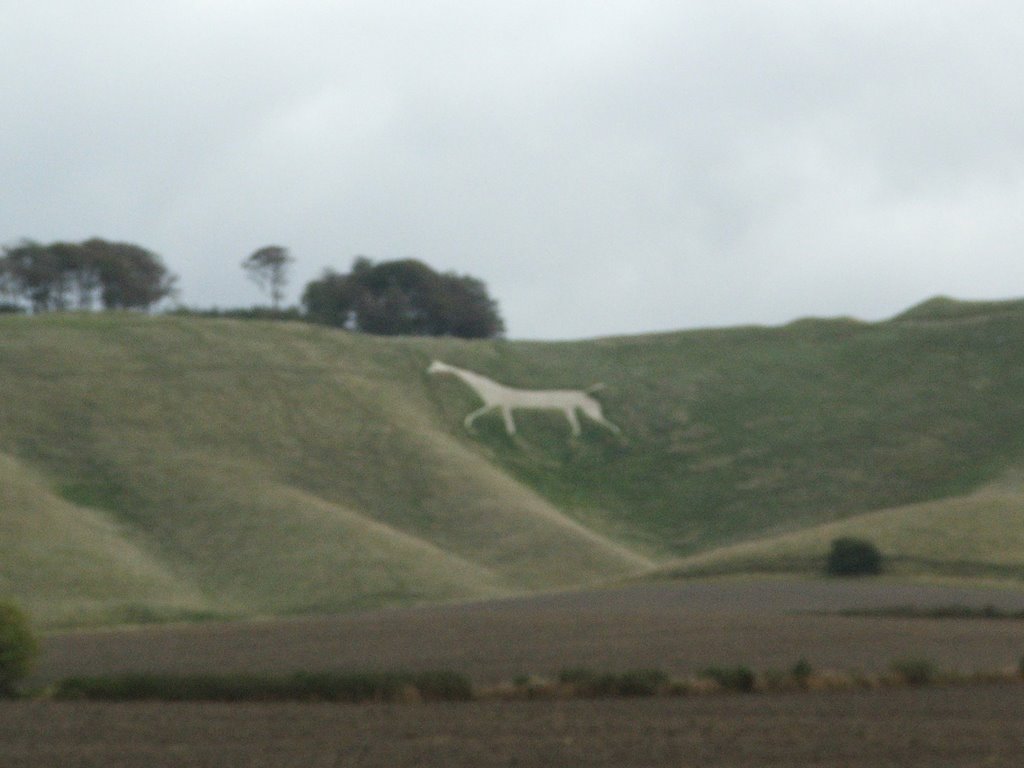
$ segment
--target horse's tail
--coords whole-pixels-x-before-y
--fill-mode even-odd
[[[585,391],[586,394],[590,395],[602,390],[606,389],[606,384],[599,382],[587,388]]]

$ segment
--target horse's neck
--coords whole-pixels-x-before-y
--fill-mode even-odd
[[[493,391],[501,388],[501,385],[488,378],[476,373],[453,367],[453,372],[467,384],[479,393],[485,391]]]

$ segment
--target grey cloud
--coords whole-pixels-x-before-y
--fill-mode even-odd
[[[1024,174],[1019,93],[1024,12],[1008,1],[971,3],[666,2],[380,3],[188,2],[153,4],[91,2],[0,3],[0,172],[5,180],[0,239],[104,236],[136,241],[161,253],[182,278],[183,298],[191,304],[238,305],[261,300],[237,266],[253,249],[271,242],[286,244],[297,258],[292,294],[327,265],[344,270],[357,253],[386,259],[410,255],[485,279],[504,309],[512,336],[552,338],[752,322],[778,323],[806,314],[851,314],[874,319],[938,292],[970,297],[1005,296],[1022,291],[1017,255]]]

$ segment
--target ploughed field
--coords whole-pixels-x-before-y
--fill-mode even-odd
[[[416,705],[247,704],[243,705],[193,704],[0,703],[0,763],[7,768],[74,765],[83,768],[156,768],[187,765],[197,768],[347,766],[627,766],[792,766],[897,768],[1019,765],[1024,751],[1024,719],[1019,715],[1024,698],[1016,685],[983,687],[876,690],[826,694],[732,695],[684,698],[503,702]]]
[[[273,673],[336,670],[449,669],[466,674],[479,686],[507,682],[520,675],[556,675],[561,669],[587,667],[603,673],[655,667],[675,676],[691,675],[709,666],[744,665],[760,671],[788,669],[804,658],[816,669],[872,673],[884,672],[895,659],[929,659],[940,669],[965,673],[1015,667],[1024,653],[1024,620],[894,618],[835,615],[840,610],[911,606],[923,608],[957,605],[1013,611],[1024,610],[1024,591],[903,584],[884,581],[751,580],[745,581],[645,583],[620,588],[453,605],[370,611],[336,616],[260,622],[202,624],[62,634],[48,636],[34,685],[66,677],[128,671],[181,673],[224,672]]]
[[[1018,766],[1024,757],[1024,685],[1008,679],[1000,683],[799,693],[723,693],[677,697],[345,705],[314,703],[110,703],[34,701],[0,703],[0,765],[6,766],[392,766],[416,765],[759,766]],[[612,672],[647,667],[684,677],[714,665],[746,665],[757,671],[786,670],[803,657],[817,670],[878,673],[899,659],[928,659],[942,671],[1014,670],[1024,654],[1024,621],[1015,619],[926,619],[838,616],[835,611],[892,607],[991,606],[1005,612],[1024,610],[1024,592],[900,584],[883,581],[779,581],[648,583],[607,590],[435,607],[392,609],[332,617],[75,633],[47,637],[35,686],[68,676],[124,671],[285,673],[297,670],[453,669],[486,686],[527,674],[552,676],[571,666]]]

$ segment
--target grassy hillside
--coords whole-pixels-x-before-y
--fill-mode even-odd
[[[0,455],[0,594],[13,594],[32,607],[33,619],[45,624],[54,621],[96,620],[112,611],[122,618],[144,619],[156,605],[167,615],[197,617],[211,608],[197,587],[183,580],[132,541],[127,531],[98,511],[73,504],[60,497],[33,471],[6,455]]]
[[[32,505],[5,496],[2,515],[13,520],[53,518],[52,539],[11,538],[1,583],[33,611],[56,622],[189,615],[195,612],[242,615],[334,610],[370,605],[492,596],[619,577],[648,568],[650,561],[579,525],[533,491],[505,475],[460,435],[441,429],[425,370],[429,358],[411,346],[305,326],[105,315],[5,319],[0,326],[0,450]],[[89,557],[109,564],[94,574],[96,585],[85,593],[74,577],[75,569]],[[50,590],[30,588],[20,573],[54,574]],[[108,561],[94,553],[118,549]]]
[[[370,338],[306,325],[117,315],[0,318],[0,588],[51,624],[223,615],[249,616],[480,597],[619,579],[661,567],[714,571],[779,557],[810,568],[836,530],[885,531],[917,569],[941,569],[961,560],[977,571],[1023,568],[1004,544],[1024,538],[1013,512],[1017,491],[1005,484],[1024,454],[1024,302],[967,304],[941,299],[928,302],[887,323],[867,324],[849,320],[805,320],[780,328],[743,328],[564,343]],[[479,404],[462,382],[424,372],[433,357],[520,387],[573,388],[604,382],[599,398],[622,437],[589,423],[575,440],[559,413],[517,412],[518,436],[508,437],[498,415],[487,415],[467,434],[461,419]]]
[[[785,534],[714,549],[673,562],[657,571],[661,575],[689,576],[746,573],[788,573],[804,571],[822,572],[831,541],[844,535],[872,540],[882,552],[886,573],[898,575],[919,575],[925,573],[938,576],[1020,580],[1024,575],[1024,485],[1010,481],[991,485],[967,495],[867,513]]]
[[[1024,306],[1000,305],[950,320],[946,311],[932,318],[923,306],[911,317],[874,325],[845,320],[805,320],[780,328],[744,328],[605,340],[575,344],[515,344],[496,349],[470,348],[453,355],[453,362],[529,386],[606,381],[601,397],[609,417],[624,428],[624,441],[592,427],[581,441],[567,441],[565,427],[556,416],[521,417],[522,440],[505,438],[497,418],[481,430],[480,440],[503,467],[603,531],[666,555],[687,555],[720,545],[876,510],[966,494],[1017,466],[1024,447]],[[453,429],[470,402],[464,401],[447,414]],[[446,385],[455,399],[459,384]]]

